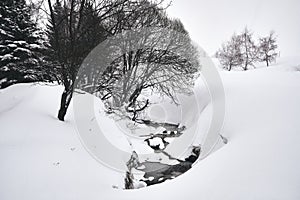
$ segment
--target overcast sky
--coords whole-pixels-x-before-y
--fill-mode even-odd
[[[300,56],[300,0],[173,0],[172,5],[168,10],[169,15],[181,19],[192,38],[196,42],[206,51],[211,55],[220,47],[221,43],[229,39],[234,32],[240,32],[246,26],[253,31],[257,35],[263,36],[269,33],[269,31],[274,30],[278,36],[278,43],[281,56]]]

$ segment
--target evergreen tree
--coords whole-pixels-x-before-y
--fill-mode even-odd
[[[35,23],[31,19],[31,11],[25,0],[2,0],[0,3],[0,89],[11,85],[15,83],[39,81],[44,80],[50,80],[49,71],[42,67],[44,60],[43,52],[44,48],[42,42],[42,37]]]

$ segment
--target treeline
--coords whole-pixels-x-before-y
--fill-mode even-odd
[[[189,93],[195,79],[198,75],[199,70],[198,53],[181,21],[169,18],[165,11],[167,7],[162,1],[138,0],[51,0],[41,1],[43,6],[28,6],[25,0],[2,0],[0,4],[0,89],[16,83],[39,81],[48,82],[56,82],[63,85],[64,89],[58,114],[58,118],[63,121],[72,98],[79,69],[84,81],[80,83],[81,89],[93,93],[97,93],[106,103],[111,112],[125,112],[127,116],[134,121],[138,120],[139,115],[149,104],[149,100],[140,97],[144,90],[152,90],[169,97],[176,103],[176,92]],[[114,57],[113,61],[102,66],[84,70],[80,69],[81,64],[93,49],[102,42],[110,38],[120,36],[119,40],[111,45],[116,50],[109,55],[99,55],[106,58]],[[47,17],[46,22],[47,26],[41,30],[36,22],[32,20],[33,12],[33,7],[37,7]],[[148,30],[139,32],[133,37],[129,34],[120,34],[130,30]],[[162,31],[163,28],[172,31]],[[134,43],[135,48],[131,48]]]
[[[217,51],[215,55],[219,60],[224,69],[229,71],[233,69],[242,68],[243,70],[247,70],[251,67],[255,67],[255,63],[260,62],[265,62],[267,67],[272,62],[276,61],[278,44],[277,46],[277,38],[273,30],[267,36],[263,37],[259,37],[256,42],[253,37],[253,32],[246,28],[239,34],[234,34],[230,39],[230,40],[222,44],[222,47]]]

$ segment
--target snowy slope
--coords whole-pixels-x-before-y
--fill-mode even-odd
[[[174,180],[138,190],[128,191],[114,189],[112,185],[123,187],[123,174],[119,174],[108,169],[93,159],[82,146],[76,132],[72,112],[68,113],[66,122],[59,122],[55,117],[59,104],[59,100],[62,88],[54,86],[23,84],[15,85],[0,91],[0,200],[13,200],[26,199],[30,200],[51,199],[67,200],[72,199],[126,199],[130,200],[139,199],[149,200],[158,199],[213,199],[217,200],[256,199],[300,199],[300,125],[299,121],[300,111],[300,72],[296,70],[300,63],[295,61],[288,63],[280,60],[276,66],[243,72],[221,72],[226,94],[226,118],[223,133],[228,139],[229,143],[197,164],[188,172]]]
[[[123,180],[119,178],[121,176],[102,166],[87,153],[83,148],[76,133],[73,123],[68,114],[66,123],[58,121],[55,117],[59,104],[59,98],[62,88],[57,86],[45,86],[25,84],[19,84],[0,91],[0,106],[0,164],[0,200],[18,199],[93,199],[93,197],[101,195],[102,190],[111,190],[113,185],[123,184]]]

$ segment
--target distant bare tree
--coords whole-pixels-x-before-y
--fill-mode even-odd
[[[254,62],[258,60],[258,49],[253,40],[253,33],[247,29],[247,26],[239,36],[241,41],[241,51],[243,58],[243,69],[247,71],[249,66],[253,66],[254,68]]]
[[[274,31],[271,31],[268,36],[260,38],[259,39],[259,57],[260,61],[265,62],[266,62],[266,65],[269,66],[269,64],[275,60],[278,54],[276,51],[277,47],[278,47],[277,43],[277,39],[275,35]]]
[[[219,60],[222,66],[229,71],[233,69],[232,68],[240,66],[243,62],[243,58],[241,50],[241,41],[240,36],[238,36],[234,34],[229,41],[223,44],[222,45],[221,49],[220,49],[216,52],[216,56]]]
[[[223,46],[218,50],[215,55],[219,60],[222,66],[229,71],[233,68],[237,67],[241,67],[245,70],[248,70],[249,66],[255,67],[254,63],[259,61],[262,62],[266,62],[267,66],[276,59],[278,53],[276,52],[277,48],[277,39],[272,30],[268,36],[259,38],[258,44],[255,43],[253,39],[253,33],[246,28],[239,35],[234,34],[229,41],[221,45]]]

